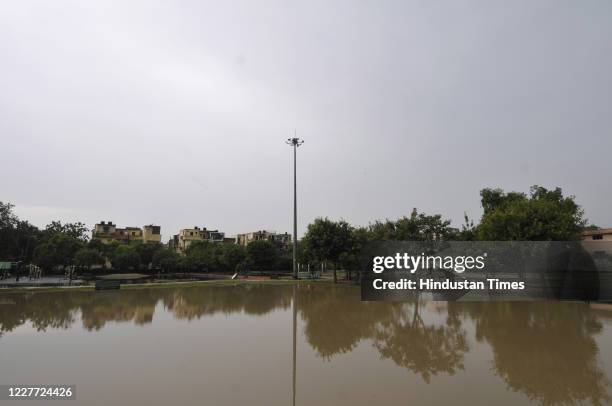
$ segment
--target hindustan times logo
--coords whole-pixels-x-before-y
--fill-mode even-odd
[[[373,258],[373,264],[372,268],[373,272],[379,274],[386,270],[403,270],[408,271],[412,274],[419,270],[451,270],[457,273],[462,273],[467,270],[484,270],[487,253],[479,256],[439,256],[420,254],[422,255],[410,255],[406,253],[398,253],[393,256],[377,256]]]

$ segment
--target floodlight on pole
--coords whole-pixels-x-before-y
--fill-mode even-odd
[[[293,147],[294,157],[294,213],[293,236],[293,275],[294,279],[298,279],[297,256],[297,187],[296,164],[296,152],[298,147],[302,145],[305,142],[299,138],[295,137],[293,138],[288,138],[286,141],[287,144]]]

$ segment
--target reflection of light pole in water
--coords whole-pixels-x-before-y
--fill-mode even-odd
[[[295,284],[293,287],[293,347],[293,394],[292,392],[293,398],[293,406],[295,406],[296,392],[296,332],[297,310],[297,287]]]
[[[298,279],[297,258],[297,207],[296,168],[296,152],[298,147],[302,145],[304,141],[296,137],[287,139],[286,144],[293,146],[294,156],[294,213],[293,236],[293,275],[294,279]]]

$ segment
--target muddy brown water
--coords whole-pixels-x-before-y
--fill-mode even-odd
[[[76,400],[52,401],[58,405],[352,405],[439,405],[610,404],[612,369],[612,310],[608,306],[554,302],[510,303],[452,303],[438,302],[386,303],[360,302],[358,288],[305,284],[298,285],[241,285],[96,292],[71,292],[0,295],[0,384],[29,385],[56,384],[76,385]],[[0,401],[1,404],[40,405],[43,401]]]

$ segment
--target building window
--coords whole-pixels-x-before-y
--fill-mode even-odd
[[[597,235],[593,235],[592,238],[594,240],[601,240],[603,239],[603,235],[601,234],[595,234]]]

